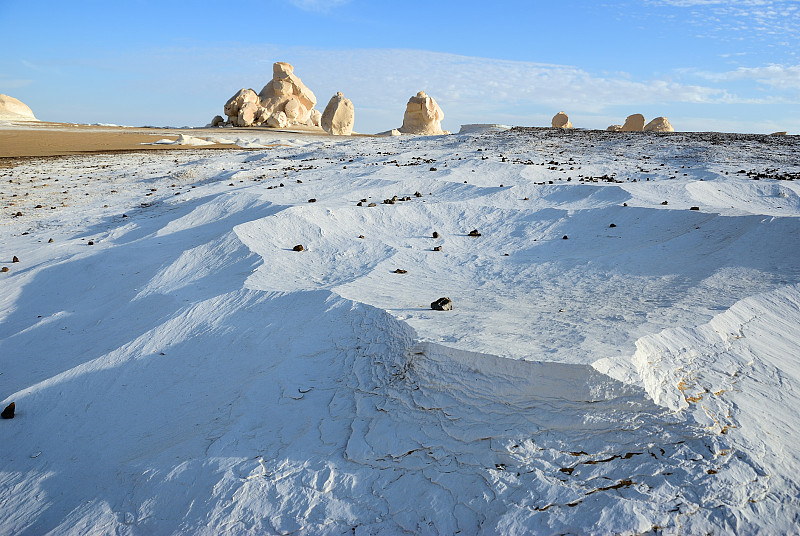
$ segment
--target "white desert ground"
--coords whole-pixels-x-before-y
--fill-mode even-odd
[[[0,534],[118,534],[122,535],[317,534],[797,534],[800,518],[800,138],[793,136],[518,129],[445,136],[338,137],[260,130],[137,131],[145,140],[224,141],[226,149],[153,150],[130,137],[124,147],[81,146],[48,152],[129,150],[44,157],[25,150],[21,126],[7,123],[0,136],[15,136],[23,157],[0,162],[0,297],[0,402],[16,406],[15,418],[0,421]],[[101,144],[130,130],[88,126]],[[453,311],[434,311],[429,304],[440,297],[452,298]]]

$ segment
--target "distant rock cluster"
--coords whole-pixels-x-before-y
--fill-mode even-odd
[[[674,128],[666,117],[658,117],[645,124],[645,117],[641,114],[632,114],[626,118],[624,125],[611,125],[605,130],[613,132],[638,132],[642,131],[663,132],[674,132]]]
[[[0,94],[0,120],[15,121],[38,121],[29,107],[19,100],[13,97],[4,94]]]
[[[302,83],[301,79],[294,74],[292,65],[284,62],[276,62],[273,66],[273,78],[258,94],[252,89],[242,89],[227,101],[223,110],[228,119],[226,124],[241,127],[259,126],[263,125],[275,128],[284,128],[295,125],[320,126],[321,113],[313,108],[317,102],[314,93]],[[211,125],[219,126],[221,118],[215,118]]]

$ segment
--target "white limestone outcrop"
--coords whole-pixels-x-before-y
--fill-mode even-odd
[[[440,126],[444,116],[443,112],[439,106],[433,98],[428,96],[424,91],[420,91],[414,96],[409,99],[405,113],[402,127],[398,130],[402,133],[410,134],[433,135],[440,135],[445,133]]]
[[[666,117],[661,116],[654,119],[645,125],[643,129],[644,131],[661,132],[674,132],[674,129]]]
[[[0,120],[19,121],[38,121],[29,107],[19,100],[13,97],[4,94],[0,94]]]
[[[348,136],[352,134],[354,122],[354,107],[350,99],[345,98],[342,92],[338,92],[330,100],[321,117],[321,126],[328,134],[335,135],[343,135]]]
[[[645,117],[641,114],[632,114],[626,118],[624,125],[622,127],[621,131],[626,132],[643,131],[645,124]]]
[[[292,65],[284,62],[276,62],[273,66],[273,78],[258,94],[252,89],[242,89],[229,99],[224,108],[224,112],[228,119],[228,124],[241,127],[265,125],[277,128],[284,128],[294,125],[319,126],[319,122],[314,123],[320,114],[314,109],[316,98],[311,90],[294,74]]]
[[[568,115],[563,111],[561,111],[553,117],[551,121],[551,126],[554,128],[571,129],[574,127],[570,121]]]

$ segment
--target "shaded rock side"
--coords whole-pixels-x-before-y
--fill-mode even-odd
[[[569,119],[568,115],[563,111],[561,111],[552,118],[551,123],[551,127],[556,128],[570,129],[574,127],[573,126]]]
[[[643,131],[645,123],[645,117],[641,114],[632,114],[626,118],[626,121],[622,127],[621,131],[626,132]]]
[[[352,134],[354,122],[354,107],[351,101],[344,97],[343,93],[339,92],[330,99],[321,117],[320,125],[328,134],[335,135],[343,135],[347,136]]]

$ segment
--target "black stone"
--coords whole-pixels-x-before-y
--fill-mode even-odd
[[[0,413],[0,417],[4,419],[13,419],[15,415],[15,404],[16,403],[12,402]]]
[[[431,309],[436,310],[445,311],[453,309],[452,300],[447,297],[442,297],[431,303]]]

